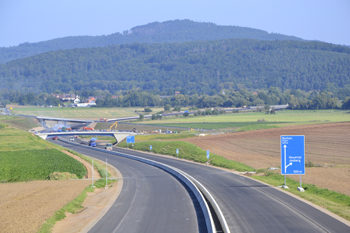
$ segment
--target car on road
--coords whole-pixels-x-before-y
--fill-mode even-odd
[[[56,136],[52,137],[52,140],[57,140],[58,138],[59,137]]]
[[[72,141],[74,141],[75,140],[73,136],[71,136],[69,140]]]

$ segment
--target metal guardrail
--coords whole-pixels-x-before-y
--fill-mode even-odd
[[[192,191],[196,197],[200,205],[204,215],[207,228],[209,232],[216,233],[216,228],[208,205],[204,197],[205,196],[212,206],[220,222],[222,228],[225,233],[230,233],[226,220],[223,214],[215,200],[207,189],[198,181],[191,176],[181,170],[176,168],[153,160],[147,159],[140,157],[112,151],[109,151],[102,149],[79,144],[61,139],[57,139],[64,142],[70,144],[75,145],[83,147],[88,147],[91,149],[108,153],[135,160],[154,166],[166,171],[171,174],[178,178],[186,184]]]

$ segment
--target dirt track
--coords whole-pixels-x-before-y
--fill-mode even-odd
[[[223,134],[219,135],[183,139],[183,141],[188,141],[204,149],[216,154],[221,155],[231,160],[238,161],[248,165],[256,169],[280,166],[280,135],[305,135],[305,154],[306,162],[311,162],[322,167],[306,168],[306,175],[303,176],[303,182],[315,184],[320,187],[328,188],[337,191],[350,195],[350,123],[333,123],[331,124],[307,125],[273,129]],[[291,178],[299,179],[295,175]]]

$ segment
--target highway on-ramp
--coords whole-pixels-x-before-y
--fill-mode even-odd
[[[226,171],[212,167],[189,162],[126,149],[118,148],[114,148],[115,152],[133,155],[150,159],[178,168],[192,176],[204,185],[211,193],[220,207],[225,217],[231,232],[334,232],[350,232],[350,227],[336,219],[309,205],[289,195],[274,188],[251,179]],[[158,208],[162,208],[163,204],[175,197],[175,194],[167,199],[159,200]],[[84,154],[91,155],[85,147],[83,152],[78,148],[73,148]],[[120,170],[123,165],[119,164],[114,165]],[[196,231],[181,231],[184,232],[198,232]],[[116,154],[111,156],[118,157]],[[104,159],[103,155],[100,159]],[[146,214],[143,218],[147,218]],[[139,170],[143,173],[145,171]],[[140,232],[146,232],[141,230]]]
[[[158,168],[140,162],[106,153],[91,150],[91,149],[66,144],[59,141],[53,141],[56,143],[86,155],[99,159],[103,161],[107,158],[109,163],[117,168],[122,173],[123,179],[123,187],[121,192],[116,201],[110,209],[102,218],[89,232],[118,232],[122,233],[129,232],[145,232],[154,233],[175,232],[179,233],[184,232],[207,232],[203,214],[196,199],[191,191],[180,181],[166,172]]]

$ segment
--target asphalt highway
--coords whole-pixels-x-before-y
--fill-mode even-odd
[[[83,154],[99,159],[103,161],[107,158],[108,163],[118,168],[123,177],[123,187],[121,192],[116,201],[107,213],[102,218],[89,232],[95,233],[100,232],[118,232],[122,233],[129,232],[145,232],[154,233],[175,232],[179,233],[184,232],[207,232],[203,214],[198,203],[191,190],[186,187],[183,183],[166,172],[155,167],[136,161],[106,153],[94,151],[89,149],[71,145],[58,141],[52,141]]]
[[[228,224],[231,232],[311,232],[350,232],[350,227],[317,209],[276,189],[251,179],[226,171],[212,167],[159,156],[121,148],[115,148],[116,152],[126,153],[150,159],[173,166],[182,170],[192,176],[204,185],[212,194],[222,210]]]
[[[118,148],[114,148],[115,152],[125,153],[154,160],[180,169],[192,176],[200,182],[210,191],[222,210],[231,231],[232,232],[267,232],[271,233],[276,232],[350,232],[350,227],[328,215],[305,203],[271,187],[245,177],[226,171],[212,167],[189,162],[126,149]],[[86,149],[73,148],[79,152],[94,157],[101,157],[100,159],[104,160],[106,156],[96,155],[96,151],[90,152]],[[115,166],[119,169],[123,169],[123,165],[115,162]],[[117,209],[113,207],[110,211],[117,213],[123,209]],[[134,188],[130,186],[126,191],[132,193]],[[163,204],[159,204],[153,209],[163,208]],[[187,231],[178,231],[181,232],[198,232],[194,229]],[[146,171],[137,169],[142,173],[138,176],[142,176]],[[138,215],[140,219],[149,217]],[[168,202],[165,200],[159,203]],[[149,232],[141,230],[140,232]],[[172,232],[166,230],[163,232]],[[119,157],[111,155],[111,157]],[[175,197],[175,194],[170,197]]]

